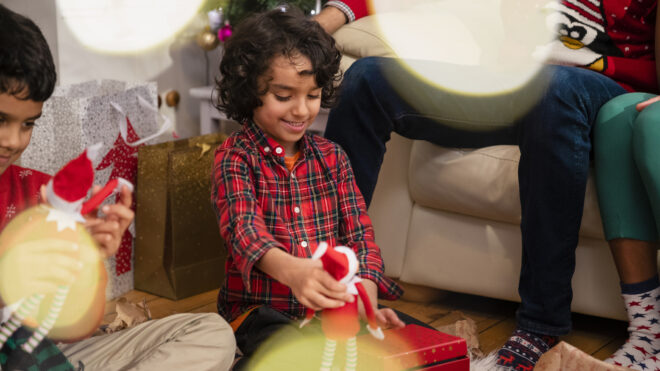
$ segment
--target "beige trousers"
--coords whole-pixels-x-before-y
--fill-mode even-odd
[[[172,315],[161,319],[148,321],[133,328],[106,335],[89,338],[75,343],[58,345],[64,354],[77,369],[79,361],[83,363],[85,371],[109,371],[130,370],[139,371],[148,370],[163,371],[174,370],[178,371],[189,370],[230,370],[236,349],[234,334],[228,323],[216,313],[205,313],[199,314],[185,313]]]

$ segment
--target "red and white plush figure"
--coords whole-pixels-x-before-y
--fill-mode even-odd
[[[356,275],[359,263],[353,250],[344,246],[329,247],[327,243],[321,242],[313,253],[312,259],[321,260],[324,269],[334,278],[341,283],[347,286],[347,293],[354,295],[354,301],[345,303],[342,307],[324,309],[321,315],[322,327],[326,340],[321,367],[322,371],[331,369],[337,342],[346,341],[346,370],[354,370],[357,366],[357,349],[356,336],[360,329],[357,297],[361,298],[367,317],[367,329],[376,338],[382,340],[384,335],[375,318],[375,314],[369,298],[360,278]],[[314,310],[308,309],[306,315],[300,326],[301,328],[313,318]]]
[[[16,282],[8,289],[8,285],[2,285],[0,296],[11,303],[21,302],[8,321],[0,325],[0,348],[17,328],[24,323],[37,327],[32,336],[21,347],[30,354],[50,331],[54,330],[56,340],[74,340],[83,337],[95,328],[103,315],[104,293],[106,280],[97,246],[83,225],[84,221],[83,215],[93,210],[101,204],[106,197],[126,186],[132,191],[133,187],[131,183],[123,179],[116,179],[110,182],[85,203],[84,200],[93,184],[94,174],[92,161],[98,154],[101,144],[99,143],[88,148],[79,156],[65,165],[47,184],[46,195],[49,207],[41,205],[27,210],[15,217],[0,235],[0,258],[5,259],[13,248],[20,249],[31,243],[47,244],[56,241],[63,241],[75,247],[82,270],[78,279],[70,285],[59,285],[53,296],[37,292],[23,298],[21,290],[21,282]],[[71,291],[78,300],[66,302]],[[65,312],[66,310],[82,312],[73,314]],[[44,303],[48,306],[45,310],[40,306]]]

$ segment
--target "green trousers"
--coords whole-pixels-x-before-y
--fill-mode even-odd
[[[596,184],[599,203],[606,239],[625,238],[647,241],[657,241],[660,228],[660,102],[655,103],[638,112],[635,105],[656,95],[641,93],[630,93],[613,98],[600,109],[594,129],[594,147]]]

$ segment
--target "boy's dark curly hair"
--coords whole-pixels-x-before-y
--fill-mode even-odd
[[[255,14],[243,20],[225,44],[223,57],[220,66],[221,77],[216,81],[218,93],[217,108],[225,113],[228,117],[241,122],[251,119],[255,109],[263,104],[260,97],[268,91],[268,86],[260,88],[258,79],[267,72],[273,59],[278,56],[294,57],[300,54],[310,59],[317,86],[322,88],[321,106],[327,108],[333,104],[337,93],[337,86],[342,76],[339,66],[341,56],[332,37],[324,31],[316,21],[307,18],[299,9],[289,6],[280,6],[271,11]]]
[[[12,11],[0,4],[0,93],[8,94],[20,99],[42,102],[48,99],[53,92],[56,81],[56,72],[53,58],[48,45],[42,33],[36,24],[29,19]]]

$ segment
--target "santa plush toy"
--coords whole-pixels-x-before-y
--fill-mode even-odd
[[[338,341],[346,342],[346,361],[345,370],[351,371],[357,368],[357,345],[356,336],[360,329],[357,297],[361,298],[367,317],[367,329],[374,337],[380,340],[384,339],[384,335],[375,318],[375,314],[370,300],[360,278],[356,275],[359,265],[358,260],[353,250],[345,246],[338,246],[330,248],[327,243],[321,242],[313,253],[312,259],[321,260],[324,269],[334,278],[347,287],[347,293],[354,295],[354,302],[346,302],[342,307],[324,309],[321,314],[322,330],[326,338],[321,367],[321,371],[330,370],[332,365]],[[314,315],[314,311],[308,308],[306,315],[300,326],[301,328],[310,321]]]
[[[101,143],[89,147],[79,156],[65,165],[47,184],[46,194],[48,205],[39,205],[26,210],[14,218],[7,226],[0,236],[0,259],[12,259],[11,249],[21,249],[30,244],[71,243],[78,252],[77,258],[83,268],[77,280],[70,285],[60,286],[54,294],[34,293],[25,298],[21,283],[10,277],[3,276],[0,288],[0,295],[6,303],[20,303],[9,319],[0,326],[0,348],[17,329],[23,324],[36,328],[32,336],[21,347],[30,354],[50,331],[54,339],[62,341],[74,341],[85,337],[95,330],[103,316],[105,301],[105,272],[97,245],[84,226],[84,215],[97,208],[106,197],[126,186],[132,191],[133,185],[125,179],[114,179],[86,202],[84,201],[93,184],[94,174],[92,162],[98,154]],[[4,275],[10,275],[9,271],[0,273]],[[17,266],[16,269],[31,269]],[[76,300],[67,300],[67,296],[71,297]],[[11,281],[11,285],[3,283]]]

